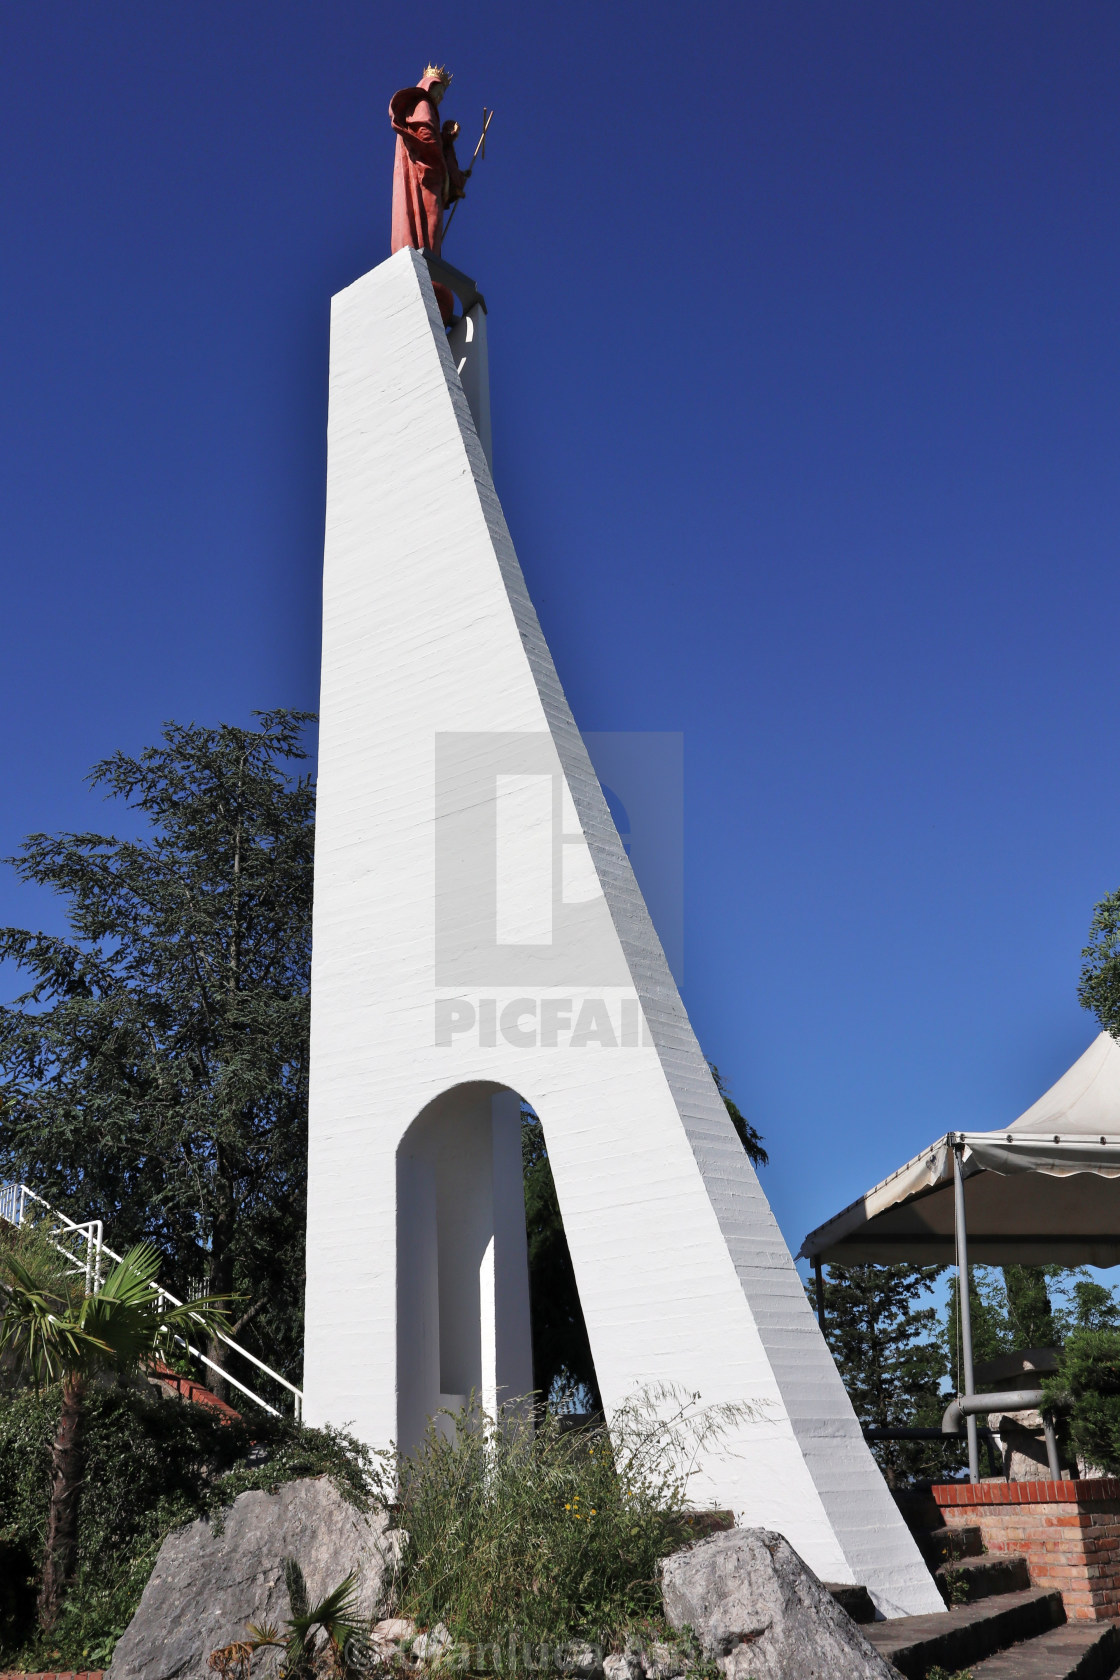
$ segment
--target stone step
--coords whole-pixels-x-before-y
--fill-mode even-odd
[[[941,1564],[965,1557],[978,1556],[984,1552],[984,1546],[980,1526],[969,1526],[958,1528],[941,1527],[930,1530],[914,1531],[914,1537],[928,1566],[933,1569]]]
[[[861,1628],[864,1637],[909,1680],[925,1680],[928,1669],[940,1665],[952,1674],[965,1670],[1009,1646],[1060,1626],[1065,1619],[1061,1595],[1057,1590],[1031,1589],[1006,1594],[950,1609],[943,1613],[881,1621]]]
[[[956,1601],[970,1605],[981,1599],[1027,1589],[1031,1584],[1026,1559],[1020,1555],[983,1554],[962,1558],[941,1564],[933,1573],[947,1603]]]
[[[825,1582],[823,1584],[834,1600],[848,1615],[855,1623],[864,1624],[874,1622],[876,1618],[875,1606],[866,1587],[853,1584]]]
[[[1110,1680],[1120,1666],[1120,1628],[1115,1622],[1075,1622],[1058,1627],[969,1666],[972,1680]]]

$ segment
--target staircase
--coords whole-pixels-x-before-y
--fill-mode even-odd
[[[1079,1621],[1067,1624],[1060,1591],[1031,1587],[1025,1558],[984,1553],[979,1527],[927,1531],[916,1536],[949,1607],[946,1613],[865,1623],[862,1630],[870,1642],[908,1680],[922,1680],[937,1667],[954,1676],[964,1671],[974,1680],[1109,1680],[1120,1668],[1120,1624],[1109,1621]]]
[[[105,1262],[119,1263],[122,1257],[104,1243],[102,1221],[75,1222],[48,1204],[43,1198],[21,1182],[0,1185],[0,1221],[15,1227],[32,1224],[44,1234],[77,1274],[83,1277],[86,1293],[96,1293],[104,1280]],[[192,1356],[257,1407],[276,1417],[282,1414],[250,1386],[182,1337],[174,1338]],[[224,1348],[269,1378],[293,1397],[293,1415],[298,1423],[302,1415],[302,1391],[229,1336],[218,1333]],[[183,1303],[169,1291],[153,1283],[152,1288],[161,1300],[180,1307]]]

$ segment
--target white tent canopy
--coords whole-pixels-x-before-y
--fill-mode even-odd
[[[964,1188],[969,1257],[973,1263],[1086,1264],[1108,1266],[1120,1263],[1120,1185],[1111,1181],[1120,1179],[1120,1043],[1103,1031],[1067,1072],[1013,1123],[1000,1131],[948,1133],[805,1238],[800,1255],[816,1263],[914,1262],[952,1264],[956,1258],[953,1153],[959,1149]]]

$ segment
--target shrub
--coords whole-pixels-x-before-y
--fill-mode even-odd
[[[547,1413],[533,1424],[528,1406],[508,1409],[497,1424],[474,1403],[464,1413],[440,1415],[413,1456],[386,1469],[399,1483],[399,1523],[409,1536],[402,1563],[401,1611],[426,1627],[442,1621],[459,1643],[471,1646],[470,1667],[513,1675],[541,1665],[547,1654],[575,1639],[619,1648],[627,1637],[680,1642],[663,1621],[658,1576],[659,1561],[694,1536],[684,1498],[697,1450],[719,1429],[722,1419],[680,1403],[666,1422],[647,1398],[614,1418],[611,1438],[603,1428],[564,1429],[563,1420]]]
[[[48,1497],[49,1450],[59,1408],[58,1389],[0,1397],[0,1568],[8,1579],[0,1603],[0,1654],[9,1668],[16,1661],[43,1668],[107,1666],[115,1642],[133,1614],[164,1538],[175,1526],[222,1509],[250,1487],[271,1491],[292,1478],[329,1473],[349,1500],[367,1507],[374,1496],[367,1450],[339,1433],[301,1428],[266,1416],[227,1422],[202,1407],[165,1399],[146,1386],[141,1390],[116,1386],[97,1389],[89,1395],[85,1471],[80,1506],[77,1574],[51,1638],[39,1639],[33,1628],[34,1586],[42,1553]]]
[[[1045,1384],[1047,1394],[1059,1408],[1067,1407],[1069,1439],[1077,1452],[1092,1465],[1111,1474],[1120,1474],[1120,1329],[1076,1329],[1066,1338],[1057,1372]]]

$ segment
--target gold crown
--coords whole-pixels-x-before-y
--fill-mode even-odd
[[[442,65],[438,66],[428,63],[421,80],[426,81],[432,78],[437,78],[445,88],[449,85],[454,75]]]

